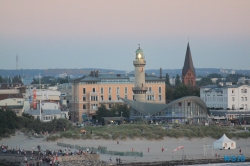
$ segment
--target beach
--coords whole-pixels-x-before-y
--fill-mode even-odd
[[[154,162],[161,161],[182,160],[182,156],[183,157],[188,160],[195,159],[202,159],[211,158],[216,159],[216,158],[220,159],[227,155],[228,156],[240,156],[239,149],[241,149],[242,153],[245,157],[250,157],[250,139],[240,139],[232,138],[236,143],[237,149],[225,150],[216,149],[212,150],[210,149],[206,152],[207,156],[204,156],[204,152],[203,145],[213,145],[213,143],[216,139],[205,137],[207,138],[197,138],[193,139],[183,138],[175,139],[177,138],[169,138],[167,137],[162,140],[154,140],[136,139],[118,140],[120,144],[117,144],[117,140],[86,140],[78,139],[76,140],[63,138],[56,141],[45,141],[45,137],[43,138],[30,138],[22,132],[16,132],[15,136],[11,136],[10,138],[5,138],[0,141],[1,144],[8,146],[8,149],[13,148],[21,148],[27,151],[31,151],[34,146],[37,151],[37,145],[40,145],[42,150],[53,150],[57,151],[60,149],[65,149],[65,147],[58,146],[57,143],[58,142],[85,147],[92,147],[97,148],[98,146],[102,146],[107,147],[107,150],[117,151],[124,152],[129,152],[134,151],[143,153],[143,157],[123,156],[110,155],[104,154],[100,154],[100,160],[109,162],[110,157],[112,158],[112,162],[115,163],[116,157],[120,157],[123,163],[140,162]],[[176,151],[172,153],[173,150],[180,146],[184,146],[184,148]],[[71,151],[75,151],[75,149],[71,147]],[[214,155],[217,154],[217,157]]]

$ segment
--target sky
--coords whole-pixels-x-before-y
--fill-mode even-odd
[[[134,70],[133,61],[135,58],[135,52],[139,44],[144,53],[147,62],[146,69],[180,69],[183,67],[187,45],[189,43],[195,68],[214,68],[250,70],[250,0],[129,0],[20,0],[0,0],[0,69],[16,69],[16,55],[18,55],[18,69],[43,69],[66,68],[70,69],[77,68],[96,68],[113,69],[129,71]]]

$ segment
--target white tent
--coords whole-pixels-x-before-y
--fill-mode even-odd
[[[214,149],[235,149],[236,147],[236,142],[232,140],[230,140],[225,134],[218,140],[214,141]]]

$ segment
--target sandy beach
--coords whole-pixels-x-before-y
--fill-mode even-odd
[[[186,159],[216,158],[219,158],[214,155],[217,154],[222,158],[227,155],[239,156],[239,147],[241,148],[242,152],[246,157],[250,157],[250,139],[239,139],[233,138],[232,140],[236,141],[237,149],[225,150],[218,150],[220,149],[213,150],[213,157],[212,154],[212,150],[207,151],[208,156],[204,158],[204,152],[203,145],[213,145],[215,139],[211,138],[194,139],[182,138],[177,139],[173,138],[166,138],[163,140],[155,141],[157,140],[151,140],[153,141],[142,139],[143,140],[137,139],[133,140],[129,139],[125,140],[119,140],[119,144],[117,144],[116,140],[86,140],[78,139],[80,140],[66,139],[60,139],[54,142],[50,141],[50,142],[45,141],[45,138],[35,138],[31,139],[24,135],[24,133],[19,132],[19,135],[16,131],[16,135],[9,138],[5,138],[0,141],[1,144],[8,145],[9,148],[14,148],[19,147],[31,152],[33,145],[37,151],[37,145],[41,146],[42,150],[55,150],[64,149],[64,147],[57,146],[57,142],[61,142],[73,145],[78,145],[84,147],[92,147],[105,146],[109,150],[119,151],[124,152],[132,151],[132,149],[137,152],[143,152],[143,157],[121,156],[112,156],[114,164],[116,157],[120,157],[123,162],[147,162],[158,161],[181,160],[183,155],[186,155]],[[100,154],[100,159],[107,162],[112,155]],[[172,153],[173,150],[180,146],[184,146],[184,149],[178,150],[176,152]],[[162,153],[162,148],[165,150]]]

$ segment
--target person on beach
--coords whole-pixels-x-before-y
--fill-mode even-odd
[[[241,156],[241,148],[239,151],[239,152]]]
[[[148,154],[150,149],[151,148],[148,148]]]
[[[111,163],[112,161],[112,155],[109,160],[110,160]]]
[[[164,149],[162,146],[162,151],[163,153]]]

